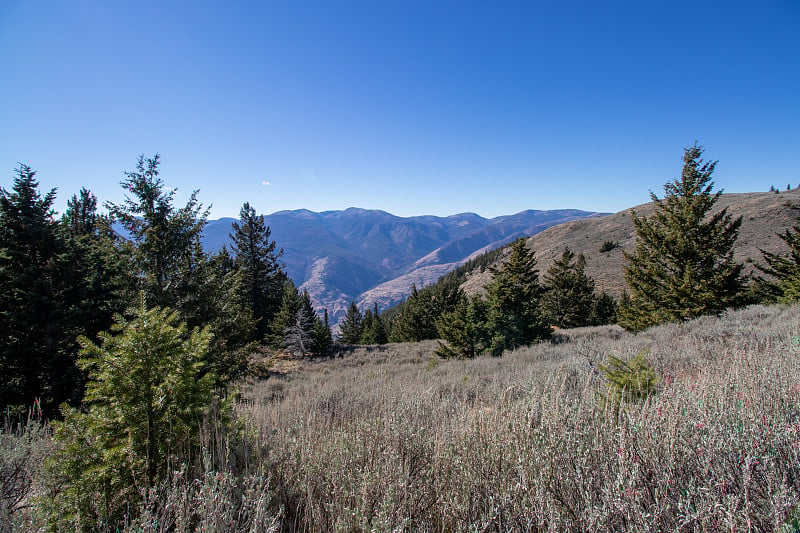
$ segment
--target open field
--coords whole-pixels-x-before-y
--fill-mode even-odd
[[[444,361],[434,358],[435,342],[356,349],[330,361],[304,361],[290,374],[245,384],[236,411],[242,421],[241,437],[209,436],[208,465],[204,478],[188,482],[181,478],[151,496],[151,504],[130,530],[201,529],[205,531],[704,531],[775,531],[785,522],[800,500],[800,306],[755,307],[681,324],[661,326],[634,336],[612,327],[558,331],[553,342],[520,349],[501,358]],[[625,405],[618,413],[603,409],[597,395],[605,386],[600,366],[612,355],[628,359],[643,351],[661,378],[656,394],[643,403]],[[36,515],[24,510],[13,514],[17,523],[35,529]]]

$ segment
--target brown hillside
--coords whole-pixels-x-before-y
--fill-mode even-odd
[[[654,212],[654,203],[648,203],[610,215],[584,219],[552,227],[528,239],[528,244],[536,253],[540,273],[544,273],[563,251],[564,247],[568,247],[577,254],[582,252],[587,258],[587,274],[595,280],[598,291],[605,291],[619,298],[624,286],[624,263],[623,251],[632,252],[635,245],[635,234],[630,214],[633,209],[638,216],[648,216]],[[752,271],[753,262],[764,263],[759,248],[778,254],[788,250],[778,235],[795,223],[799,212],[792,204],[800,206],[800,188],[788,191],[756,193],[723,194],[717,204],[717,210],[727,207],[730,214],[743,217],[735,255],[737,260],[744,263],[746,272]],[[468,294],[480,293],[491,278],[491,272],[487,271],[469,276],[463,287]],[[618,242],[620,246],[606,253],[599,252],[605,241]]]

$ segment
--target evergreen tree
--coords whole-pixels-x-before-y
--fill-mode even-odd
[[[61,446],[50,464],[62,487],[52,503],[55,529],[67,527],[82,530],[116,530],[148,489],[167,478],[174,465],[192,464],[192,455],[199,449],[200,427],[212,404],[213,374],[204,374],[203,361],[211,336],[207,329],[189,331],[174,312],[159,308],[147,310],[142,299],[132,320],[128,321],[119,316],[112,333],[101,333],[99,345],[83,337],[80,364],[89,374],[84,410],[68,408],[64,412],[64,421],[56,424],[55,439]]]
[[[605,291],[593,299],[590,324],[595,326],[611,324],[615,323],[617,319],[617,314],[618,308],[617,303],[612,296],[608,295]]]
[[[435,326],[432,304],[431,291],[424,289],[420,291],[413,285],[409,296],[401,305],[394,318],[390,340],[394,342],[418,342],[422,340],[436,338],[437,334]]]
[[[375,303],[373,310],[367,310],[364,317],[362,331],[361,344],[369,345],[372,344],[385,344],[388,340],[383,320],[377,308],[377,303]]]
[[[75,311],[76,302],[70,301],[71,269],[79,265],[70,265],[68,250],[53,215],[52,205],[55,199],[55,189],[41,196],[34,172],[26,165],[19,166],[10,192],[0,187],[0,332],[0,410],[20,415],[38,399],[46,416],[54,416],[60,403],[66,401],[76,402],[80,400],[82,377],[75,364],[78,347],[75,338],[81,331],[80,317]]]
[[[304,291],[300,296],[294,320],[285,331],[284,340],[284,347],[290,352],[297,355],[305,355],[314,353],[315,327],[318,320],[314,312],[308,292]]]
[[[628,262],[624,274],[630,291],[630,304],[620,308],[620,324],[627,329],[640,330],[656,324],[718,313],[735,304],[743,287],[742,265],[733,260],[734,247],[741,223],[741,217],[734,220],[725,209],[711,213],[722,192],[712,193],[713,185],[711,177],[717,162],[704,163],[700,158],[704,151],[696,144],[684,150],[682,177],[664,185],[665,197],[661,199],[651,192],[651,199],[656,205],[656,211],[651,217],[641,218],[631,213],[637,236],[636,248],[633,254],[624,254]]]
[[[271,240],[271,230],[264,223],[263,216],[258,216],[249,203],[245,203],[240,212],[240,221],[232,224],[233,233],[230,234],[236,267],[241,271],[241,290],[253,316],[257,323],[254,340],[263,340],[270,328],[270,323],[280,307],[282,299],[282,287],[286,277],[279,262],[283,250],[277,250],[275,241]]]
[[[187,294],[184,300],[184,306],[187,310],[183,314],[188,324],[195,326],[208,326],[213,334],[206,355],[207,369],[214,373],[217,378],[216,386],[223,386],[243,373],[246,368],[248,355],[256,349],[254,341],[255,323],[249,307],[243,297],[241,272],[234,268],[233,260],[224,246],[218,253],[210,255],[202,253],[192,277],[196,290]]]
[[[66,249],[65,260],[70,266],[69,271],[64,273],[63,282],[69,289],[65,296],[80,326],[79,334],[92,338],[101,331],[109,328],[113,321],[113,315],[129,303],[130,277],[125,250],[120,239],[112,229],[109,217],[97,215],[97,198],[87,188],[82,188],[79,196],[74,194],[67,204],[67,209],[60,223]]]
[[[510,255],[500,269],[492,268],[493,278],[487,287],[487,297],[489,308],[489,324],[493,335],[491,351],[495,355],[500,355],[505,350],[527,345],[535,341],[548,338],[552,332],[542,314],[541,301],[543,290],[540,282],[534,253],[528,250],[525,238],[520,238],[510,246]]]
[[[566,247],[560,258],[549,268],[544,277],[544,292],[542,300],[543,312],[550,324],[563,328],[570,328],[590,325],[592,308],[594,297],[594,281],[585,274],[585,259],[582,254],[577,257]]]
[[[339,335],[341,343],[352,345],[359,344],[363,331],[363,315],[354,302],[351,302],[344,319],[340,326],[340,331]]]
[[[785,254],[776,254],[760,250],[767,264],[763,266],[757,266],[760,270],[772,276],[775,280],[766,283],[767,290],[781,302],[791,302],[800,300],[800,216],[797,223],[778,236],[789,246],[789,252]]]
[[[97,198],[87,188],[81,187],[80,196],[74,195],[67,203],[67,209],[62,222],[70,235],[91,235],[96,232],[98,220],[97,207]]]
[[[312,350],[312,354],[315,356],[321,356],[327,354],[330,350],[332,348],[333,342],[331,329],[329,323],[328,311],[325,309],[322,321],[317,318],[315,322],[313,335]]]
[[[486,303],[479,295],[470,299],[465,298],[458,304],[454,310],[443,313],[435,323],[441,339],[445,340],[447,344],[440,342],[436,352],[440,357],[451,358],[472,358],[483,353],[491,347],[492,335],[487,322],[488,318],[488,307]]]
[[[183,312],[189,311],[182,301],[196,289],[192,276],[199,262],[203,260],[200,238],[208,213],[197,200],[197,191],[193,191],[186,205],[178,210],[173,204],[176,190],[167,190],[159,175],[160,155],[149,158],[139,156],[135,172],[125,172],[126,178],[121,185],[129,194],[122,205],[106,204],[110,212],[131,235],[135,264],[137,268],[137,289],[144,290],[148,306],[168,306]]]
[[[297,319],[297,315],[300,308],[300,294],[294,284],[291,280],[287,280],[283,283],[281,305],[270,326],[270,331],[267,338],[270,346],[275,349],[283,349],[285,346],[285,339],[287,330],[294,325]]]

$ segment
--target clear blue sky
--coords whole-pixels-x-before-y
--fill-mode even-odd
[[[663,183],[679,174],[683,147],[697,140],[706,147],[706,158],[720,160],[715,177],[717,187],[733,193],[800,184],[800,0],[728,1],[529,1],[515,2],[410,0],[209,2],[201,1],[0,0],[0,186],[9,187],[18,161],[37,169],[42,189],[58,187],[58,209],[62,212],[67,198],[85,185],[102,200],[121,201],[123,172],[133,169],[138,154],[162,153],[162,179],[180,191],[179,203],[196,187],[204,204],[213,204],[212,218],[237,215],[244,200],[264,214],[284,209],[334,210],[351,206],[382,209],[399,215],[477,213],[488,217],[531,209],[575,208],[613,212],[647,201],[649,189],[661,195]]]

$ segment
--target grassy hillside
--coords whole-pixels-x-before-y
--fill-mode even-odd
[[[530,238],[529,245],[535,251],[540,272],[544,272],[561,254],[566,245],[576,254],[583,253],[587,258],[586,273],[595,279],[598,291],[605,291],[618,298],[625,286],[623,273],[624,263],[623,251],[632,252],[635,245],[635,233],[629,209],[612,215],[584,219],[554,226]],[[736,260],[746,264],[746,271],[752,270],[752,262],[763,262],[759,248],[775,253],[785,253],[785,244],[776,235],[793,225],[800,213],[792,204],[800,206],[800,188],[789,191],[757,193],[723,194],[717,204],[718,210],[726,207],[734,217],[742,216],[743,220],[735,255]],[[492,275],[487,271],[470,276],[463,286],[469,294],[480,292]],[[633,208],[639,217],[653,214],[655,204],[649,203]],[[618,243],[619,247],[607,252],[599,251],[606,241]]]
[[[800,500],[800,307],[760,306],[679,324],[669,324],[633,336],[614,327],[561,330],[553,340],[495,358],[485,357],[463,361],[434,359],[435,342],[360,348],[327,361],[295,361],[290,372],[247,384],[237,411],[243,421],[244,435],[238,439],[209,433],[209,466],[202,480],[177,479],[150,497],[151,503],[131,531],[201,528],[206,531],[268,530],[303,531],[773,531],[785,521]],[[597,395],[606,387],[601,367],[611,355],[627,359],[644,352],[661,379],[656,394],[643,403],[625,405],[618,415],[602,407]],[[13,514],[18,526],[30,530],[38,525],[25,508]],[[3,461],[12,456],[8,442],[28,442],[4,433]]]

